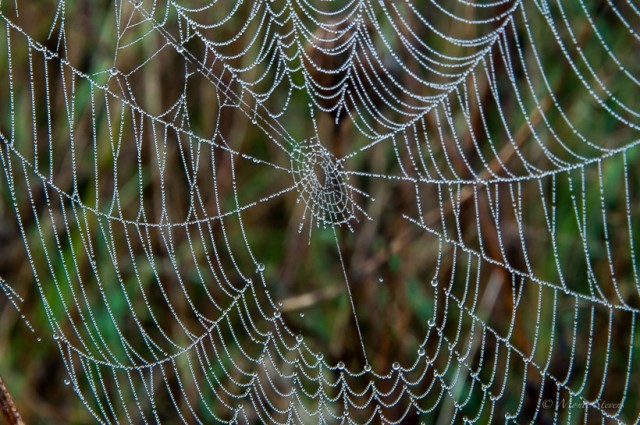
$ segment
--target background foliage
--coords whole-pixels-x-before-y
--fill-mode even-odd
[[[444,263],[437,265],[438,240],[415,229],[401,215],[416,208],[413,185],[378,184],[373,179],[354,177],[353,183],[377,200],[358,199],[372,219],[355,223],[355,232],[340,228],[339,236],[360,323],[374,370],[387,374],[395,361],[410,364],[432,317],[435,288],[425,282],[435,279],[438,288],[460,288],[466,266],[456,261],[450,246],[445,248]],[[32,199],[18,181],[16,200],[10,196],[6,168],[0,183],[0,278],[0,370],[29,424],[92,423],[92,417],[72,391],[55,333],[72,334],[70,328],[52,329],[42,305],[42,296],[50,300],[54,315],[63,316],[64,303],[55,303],[60,289],[45,282],[43,289],[52,293],[39,294],[16,219],[16,211],[23,221],[26,238],[36,244],[42,239],[53,240],[53,234],[41,234],[31,212],[33,205],[42,212],[46,194],[35,182]],[[557,292],[527,286],[512,329],[512,276],[501,267],[489,264],[481,270],[479,316],[502,333],[513,332],[512,344],[525,353],[547,353],[551,343],[554,354],[547,370],[562,379],[574,345],[576,375],[585,377],[587,397],[601,393],[604,400],[619,401],[630,363],[632,371],[622,419],[632,423],[640,409],[640,352],[638,327],[630,327],[631,315],[620,312],[597,311],[591,336],[588,323],[578,323],[574,340],[574,299],[557,298]],[[292,329],[307,335],[309,344],[326,352],[331,362],[341,361],[354,370],[363,365],[331,229],[314,229],[311,240],[298,232],[302,208],[294,192],[271,203],[268,208],[250,208],[242,215],[247,237],[265,263],[265,277]],[[75,128],[77,182],[72,171],[63,96],[59,96],[61,77],[53,74],[50,84],[58,93],[52,103],[51,133],[53,144],[55,164],[40,163],[42,170],[53,166],[57,184],[69,194],[76,190],[86,204],[109,198],[117,188],[121,209],[135,219],[141,183],[150,221],[161,219],[158,206],[164,193],[170,200],[168,215],[185,221],[189,206],[184,194],[189,192],[178,145],[169,143],[166,186],[160,187],[157,176],[161,171],[150,152],[145,163],[137,164],[134,144],[123,144],[117,167],[107,140],[113,127],[104,112],[94,124],[87,113]],[[624,165],[621,155],[601,161],[603,187],[596,167],[563,173],[554,180],[559,200],[577,196],[588,214],[590,268],[606,282],[612,266],[620,293],[629,305],[640,308],[634,286],[634,263],[640,250],[640,204],[628,205],[635,240],[629,241],[627,229],[627,189],[635,200],[639,192],[638,149],[633,147],[625,153],[629,169],[629,189],[622,184]],[[175,52],[165,52],[132,80],[136,97],[153,115],[169,109],[184,92],[193,106],[187,114],[193,132],[207,138],[214,134],[216,116],[221,116],[219,131],[238,151],[286,165],[289,161],[241,111],[221,108],[214,89],[205,81],[191,80],[185,92],[184,64]],[[504,209],[501,232],[491,230],[488,205],[480,205],[480,222],[494,238],[484,242],[494,258],[506,257],[524,269],[528,258],[541,279],[557,280],[557,268],[562,269],[573,291],[589,293],[587,270],[573,203],[556,204],[558,253],[551,252],[544,236],[545,218],[533,201],[540,197],[537,184],[522,186],[528,255],[522,255],[516,221]],[[607,147],[621,147],[638,139],[638,132],[601,113],[575,73],[562,61],[560,48],[548,34],[541,15],[531,23],[555,98],[579,130]],[[65,1],[65,40],[69,45],[68,60],[82,72],[104,83],[109,77],[116,40],[113,2],[105,0]],[[25,48],[0,42],[0,128],[5,162],[9,138],[26,152],[33,142],[30,117],[32,101],[45,95],[43,78],[35,81],[35,94],[28,89],[30,62]],[[242,205],[292,184],[290,175],[224,157],[215,167],[219,176],[228,176],[233,163],[236,180],[219,180],[218,195],[224,204],[233,204],[235,187]],[[499,368],[511,368],[499,409],[513,410],[525,391],[521,422],[526,422],[535,411],[538,398],[556,398],[553,384],[536,369],[501,358]],[[60,3],[49,0],[21,1],[19,17],[12,2],[2,1],[0,11],[52,51],[58,51],[57,38],[49,36]],[[629,30],[620,25],[608,1],[595,0],[588,3],[606,40],[618,52],[624,51],[625,69],[633,75],[640,76],[640,43],[629,42]],[[532,161],[545,166],[541,149],[536,150],[529,124],[546,137],[539,113],[524,119],[514,96],[505,96],[501,102],[516,142]],[[321,141],[336,154],[368,143],[347,118],[337,127],[331,115],[316,111]],[[297,90],[281,122],[299,140],[313,136],[306,92]],[[348,167],[369,173],[399,174],[391,143],[387,149],[374,150],[353,160]],[[577,38],[587,54],[599,54],[598,41],[577,4],[565,4]],[[638,87],[604,66],[596,71],[609,85],[611,92],[640,107]],[[547,118],[567,145],[579,150],[581,145],[547,95],[539,94]],[[151,36],[118,58],[117,69],[130,71],[161,42],[157,37]],[[63,261],[72,262],[74,248],[83,242],[76,228],[53,260],[53,275],[65,280]],[[189,239],[177,236],[173,243],[185,275],[198,279]],[[505,162],[517,170],[519,161],[503,140],[500,117],[485,110]],[[170,297],[181,292],[168,255],[157,255],[156,264]],[[432,416],[406,418],[406,422],[447,420],[453,407],[449,401],[440,403]],[[77,114],[91,104],[90,86],[77,79]],[[129,311],[124,299],[113,296],[110,306],[118,322],[127,323]],[[244,241],[238,223],[228,223],[230,249],[240,251]],[[602,244],[605,225],[599,208],[606,207],[609,239],[615,253],[611,262]],[[440,214],[435,187],[422,196],[434,200],[426,216],[438,221]],[[143,286],[154,288],[154,270],[138,269]],[[475,227],[473,204],[463,203],[462,219]],[[96,303],[94,311],[98,322],[108,322],[109,312]],[[106,341],[120,339],[114,328],[105,325],[102,331]],[[95,254],[106,270],[112,260],[106,250]],[[161,413],[170,424],[176,420],[168,401]],[[95,152],[90,136],[93,125],[102,137]],[[125,284],[134,286],[136,276],[126,268],[122,273]],[[166,310],[165,300],[158,295],[150,301],[158,311]],[[22,296],[18,311],[13,307],[10,286]],[[175,303],[177,315],[188,317],[189,304]],[[34,251],[34,263],[41,268],[46,262],[43,252]],[[478,88],[481,100],[490,98],[490,88],[486,83]],[[543,409],[538,421],[551,422],[554,412]],[[10,93],[8,67],[10,59],[16,89]],[[283,104],[285,93],[272,95],[270,105]],[[86,263],[78,273],[91,281],[92,271]],[[132,140],[132,127],[121,128],[123,140]],[[473,151],[471,138],[461,135],[465,150]],[[390,418],[405,407],[398,404],[387,409]],[[451,33],[474,31],[462,22]],[[93,183],[95,169],[103,183],[98,191]],[[442,328],[444,333],[455,338],[456,326]],[[605,287],[606,297],[614,297],[614,284]],[[509,200],[508,188],[499,188],[501,199]],[[504,78],[501,89],[510,94],[510,83]],[[90,219],[86,226],[99,226],[101,219]],[[603,341],[608,334],[613,337],[610,350]],[[502,237],[507,251],[501,254],[498,238]],[[206,307],[204,293],[194,301]],[[427,11],[434,6],[425,2],[416,2]],[[458,318],[453,310],[447,320],[454,323]],[[462,116],[455,117],[460,128],[465,127]],[[608,367],[606,383],[598,379]],[[470,119],[479,127],[479,112]],[[572,422],[580,423],[583,418],[574,413]],[[13,122],[9,98],[18,120]],[[119,91],[117,78],[108,83]],[[2,32],[12,32],[2,20]],[[592,308],[586,301],[580,311]],[[221,41],[232,35],[219,33]],[[46,114],[41,107],[32,113]],[[451,209],[446,218],[453,224]],[[159,244],[161,235],[150,238]],[[522,82],[526,74],[514,75]],[[110,276],[101,276],[108,286]]]

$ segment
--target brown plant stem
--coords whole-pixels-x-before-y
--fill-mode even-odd
[[[5,422],[9,425],[25,425],[11,396],[1,376],[0,378],[0,409],[5,419]]]

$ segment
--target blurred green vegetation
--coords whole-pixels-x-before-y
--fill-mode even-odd
[[[268,119],[253,125],[249,115],[224,103],[211,80],[191,69],[178,52],[162,46],[165,39],[144,24],[117,36],[124,24],[114,18],[130,15],[134,5],[127,2],[33,0],[1,3],[4,42],[0,44],[0,86],[3,177],[0,181],[0,272],[0,371],[29,424],[92,423],[94,419],[66,381],[71,358],[65,344],[73,345],[98,358],[126,362],[131,351],[154,352],[140,336],[132,309],[151,339],[161,340],[166,332],[181,347],[190,343],[185,328],[199,335],[204,330],[190,303],[211,321],[230,308],[220,340],[240,342],[226,345],[228,352],[211,363],[211,375],[226,381],[235,361],[245,365],[242,355],[260,353],[251,336],[231,333],[246,325],[231,293],[261,279],[254,256],[265,265],[264,282],[292,332],[305,335],[305,342],[333,364],[342,360],[351,371],[364,366],[332,228],[299,229],[305,208],[294,191],[251,207],[218,221],[170,230],[131,226],[126,222],[179,223],[232,211],[292,186],[289,155],[269,139]],[[516,40],[499,40],[466,86],[478,93],[470,120],[483,143],[476,153],[458,100],[450,96],[453,125],[440,144],[433,112],[425,117],[438,165],[444,167],[458,139],[477,170],[486,170],[479,155],[492,159],[494,148],[514,174],[527,172],[519,155],[543,171],[556,169],[542,147],[567,164],[590,164],[510,185],[478,185],[478,205],[464,201],[457,220],[446,198],[471,194],[472,185],[432,184],[420,189],[421,212],[439,232],[444,220],[450,241],[483,247],[488,258],[507,260],[513,267],[585,296],[577,299],[548,286],[517,277],[499,265],[483,262],[404,219],[418,216],[414,183],[370,178],[370,174],[401,175],[408,153],[397,154],[390,142],[345,161],[345,168],[369,174],[351,176],[352,185],[375,199],[353,195],[368,215],[336,230],[371,365],[379,375],[390,373],[394,361],[410,368],[427,334],[427,355],[437,356],[421,391],[437,381],[432,370],[441,370],[443,382],[452,382],[459,372],[457,354],[450,356],[443,335],[460,351],[481,343],[485,363],[497,362],[480,375],[485,380],[497,369],[494,393],[503,392],[492,415],[473,378],[456,383],[442,402],[437,391],[422,403],[437,406],[433,414],[408,416],[403,423],[447,421],[453,410],[451,392],[461,401],[469,395],[466,413],[482,409],[478,422],[503,421],[505,412],[521,411],[517,422],[529,422],[542,399],[556,399],[556,383],[572,371],[568,386],[589,399],[619,401],[628,381],[621,421],[634,422],[640,409],[640,358],[635,313],[593,302],[595,298],[640,309],[635,277],[640,229],[638,147],[596,162],[603,153],[583,142],[578,133],[611,150],[639,140],[638,130],[620,121],[598,103],[563,57],[561,49],[534,2],[522,2],[528,21],[516,12],[515,34],[527,57],[517,57]],[[616,66],[603,50],[578,1],[551,7],[552,14],[566,44],[574,37],[597,69],[591,70],[571,47],[575,68],[595,86],[591,71],[607,83],[606,107],[635,123],[639,121],[611,98],[639,108],[638,85],[622,74],[640,76],[640,47],[604,0],[585,2],[603,38],[622,62]],[[356,128],[362,122],[383,133],[381,124],[367,116],[343,121],[337,130],[333,117],[314,108],[321,142],[336,154],[354,151],[372,142]],[[295,88],[280,122],[294,141],[314,137],[307,91]],[[229,40],[250,14],[252,2],[244,2],[228,24],[207,34],[213,40]],[[511,346],[545,370],[500,353],[495,337],[480,330],[479,319],[510,339]],[[204,391],[195,410],[229,415],[223,404],[238,401]],[[57,52],[84,75],[74,74],[57,58],[46,60],[9,21],[53,52]],[[497,101],[484,74],[487,67],[506,74],[502,48],[510,52],[514,74],[496,80]],[[161,421],[179,423],[167,393],[155,400]],[[422,41],[453,56],[469,53],[425,32]],[[157,8],[155,16],[169,33],[181,33],[174,13]],[[480,35],[482,29],[460,21],[445,29],[450,34]],[[290,98],[284,85],[264,105],[277,111]],[[160,125],[129,105],[133,104],[178,128],[189,128],[187,134]],[[410,401],[405,398],[383,411],[388,418],[398,417]],[[561,421],[584,423],[583,412],[561,409]],[[249,66],[257,47],[228,63],[237,68]],[[225,15],[232,4],[220,2],[202,21]],[[389,22],[378,30],[399,49],[400,44]],[[428,16],[439,16],[435,5],[418,0],[416,7]],[[523,229],[519,229],[512,194],[520,193]],[[500,199],[499,229],[491,219],[491,200]],[[263,63],[239,74],[249,80],[262,74]],[[14,308],[6,284],[21,295],[20,312]],[[552,422],[554,411],[540,410],[537,422]],[[189,178],[199,181],[202,199],[195,200]],[[72,369],[103,373],[99,366],[75,364]],[[306,293],[316,301],[300,308],[295,302]],[[379,380],[380,392],[391,391],[394,380]],[[165,340],[155,354],[178,350]],[[193,39],[184,46],[190,53],[203,50]],[[73,110],[63,94],[74,84]],[[402,115],[380,106],[386,116],[401,121]],[[354,390],[363,390],[367,382],[349,379]],[[483,132],[479,114],[484,114],[491,142]],[[479,348],[474,346],[470,365],[479,363]],[[291,77],[297,85],[305,81],[300,69]],[[115,95],[107,94],[87,79],[106,85]],[[225,75],[219,63],[212,63],[213,75]],[[550,236],[546,206],[556,225]],[[194,383],[183,381],[186,393],[194,395]],[[359,421],[372,413],[366,409],[354,413]],[[465,170],[462,159],[457,157],[452,168]],[[177,359],[179,370],[189,370],[184,358]],[[513,136],[520,153],[508,152]],[[91,384],[80,377],[76,385],[85,389]],[[117,47],[144,38],[115,54]],[[451,7],[464,14],[463,2]],[[407,137],[420,139],[418,128]],[[603,294],[592,293],[596,281]],[[256,91],[273,83],[269,77]],[[472,334],[477,341],[458,341]],[[536,50],[526,34],[528,24]],[[569,399],[565,388],[557,398]],[[63,25],[64,43],[57,43]],[[260,317],[257,326],[271,326]],[[607,232],[611,254],[603,241]],[[276,164],[280,169],[247,158]],[[573,157],[556,140],[577,154]],[[171,314],[184,321],[180,328]],[[79,199],[92,213],[78,207]],[[290,66],[304,66],[298,58]]]

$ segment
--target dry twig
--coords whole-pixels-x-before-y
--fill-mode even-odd
[[[345,288],[338,285],[332,286],[301,295],[288,298],[282,301],[282,306],[279,310],[285,313],[293,312],[309,308],[320,302],[326,301],[333,298],[343,292]]]

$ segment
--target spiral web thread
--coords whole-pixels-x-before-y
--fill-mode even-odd
[[[100,22],[118,36],[91,47],[67,35],[83,2],[71,0],[47,4],[50,22],[33,22],[37,9],[30,1],[3,1],[2,165],[8,194],[32,269],[33,279],[69,375],[67,382],[99,423],[401,423],[417,416],[423,421],[468,422],[534,422],[547,418],[555,422],[638,421],[640,406],[635,389],[640,382],[636,319],[640,309],[640,287],[636,257],[639,220],[638,171],[640,9],[633,1],[512,1],[451,3],[357,0],[341,2],[273,1],[250,2],[114,1]],[[378,366],[361,329],[357,299],[352,292],[352,271],[341,250],[344,238],[376,219],[375,185],[410,188],[414,203],[397,212],[410,230],[409,238],[431,240],[429,275],[420,280],[433,304],[411,358]],[[292,194],[302,206],[297,232],[311,244],[318,231],[331,236],[358,341],[360,365],[328,360],[325,351],[289,325],[271,285],[264,253],[253,248],[252,229],[244,217]],[[249,153],[221,129],[228,114],[240,113],[261,133],[263,150]],[[347,120],[359,138],[332,151],[317,125],[323,114],[339,125]],[[245,170],[285,175],[289,184],[271,187],[260,197],[246,200]],[[309,135],[293,136],[287,118],[300,92],[304,93]],[[147,77],[168,64],[184,71],[165,86],[152,86]],[[205,92],[210,93],[209,129],[190,124]],[[513,306],[502,322],[489,313],[499,301],[495,280],[508,282],[500,294]],[[361,165],[370,152],[386,151],[391,165],[379,169]],[[17,309],[22,302],[18,284],[2,279],[0,289]],[[558,92],[566,79],[576,83],[571,97]],[[175,99],[170,108],[159,111],[158,96]],[[87,67],[81,46],[100,57]],[[530,344],[517,339],[524,325]],[[521,325],[524,313],[536,321]],[[178,179],[187,190],[175,190]]]

